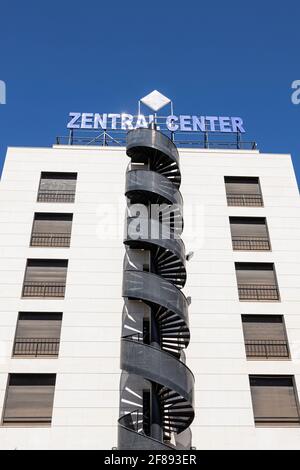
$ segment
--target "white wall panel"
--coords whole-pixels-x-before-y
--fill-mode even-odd
[[[121,297],[122,272],[124,249],[122,241],[125,210],[125,173],[129,160],[123,148],[54,147],[50,148],[9,148],[0,188],[0,412],[3,405],[8,373],[57,373],[52,427],[43,429],[0,428],[0,448],[73,449],[111,448],[117,444],[117,433],[120,335],[123,301]],[[187,352],[187,364],[195,374],[196,418],[192,427],[194,444],[198,449],[245,448],[300,448],[300,429],[255,428],[254,424],[248,374],[294,374],[299,387],[300,367],[300,262],[300,218],[299,195],[289,155],[260,154],[256,151],[224,151],[193,149],[182,149],[181,153],[182,193],[184,199],[185,225],[183,236],[187,251],[194,250],[194,257],[187,264],[188,280],[183,292],[193,298],[190,308],[191,342]],[[58,359],[12,359],[11,354],[18,311],[50,311],[63,312],[60,353]],[[246,361],[240,314],[284,314],[292,357],[290,361]],[[69,266],[65,299],[21,299],[21,290],[27,258],[69,258]],[[239,302],[234,267],[236,261],[253,262],[275,262],[282,302]],[[71,249],[30,248],[29,244],[34,212],[58,212],[73,212]],[[267,218],[272,248],[271,252],[233,252],[228,216],[262,216]],[[36,203],[41,171],[66,171],[78,173],[75,204]],[[265,207],[227,207],[224,176],[259,176]],[[114,214],[108,221],[103,217],[103,209],[111,203]],[[189,214],[196,204],[199,217],[196,224]]]

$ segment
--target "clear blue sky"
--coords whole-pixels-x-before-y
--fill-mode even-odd
[[[254,0],[250,2],[234,1],[203,1],[135,0],[104,2],[99,0],[79,1],[29,1],[2,0],[0,8],[1,21],[0,38],[0,79],[7,83],[7,105],[0,105],[0,168],[8,146],[48,146],[54,143],[55,135],[64,135],[69,111],[103,112],[136,111],[136,100],[156,88],[174,100],[177,114],[232,115],[243,116],[249,140],[257,140],[260,150],[268,152],[291,152],[300,182],[300,105],[296,106],[291,103],[291,82],[300,78],[300,0],[277,2]]]

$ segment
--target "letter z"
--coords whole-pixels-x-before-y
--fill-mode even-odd
[[[76,113],[73,112],[69,113],[69,116],[73,118],[68,122],[67,128],[71,129],[74,128],[80,128],[80,123],[76,123],[80,120],[81,114],[82,113]]]

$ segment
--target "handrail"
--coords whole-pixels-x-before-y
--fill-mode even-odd
[[[162,279],[162,276],[159,275],[154,273],[145,271],[137,270],[126,270],[123,272],[133,273],[137,273],[152,277],[158,278],[161,282],[163,280],[163,283],[168,283],[170,286],[170,288],[173,288],[177,290],[180,295],[181,296],[183,297],[186,303],[187,303],[187,299],[184,293],[175,285],[171,282],[167,280],[168,279]]]
[[[136,415],[136,421],[137,423],[140,417],[144,420],[144,414],[139,410],[137,409],[125,414],[118,419],[118,425],[126,429],[127,431],[136,433],[146,437],[148,439],[154,443],[156,443],[160,445],[162,445],[167,449],[174,450],[172,451],[176,450],[175,447],[165,442],[161,442],[146,434],[145,434],[143,430],[142,429],[139,433],[138,429],[138,425],[134,427],[126,426],[126,419],[129,422],[128,418],[130,418],[133,425],[134,423],[134,419],[133,421],[132,416]]]
[[[279,290],[276,284],[265,285],[257,284],[242,284],[238,283],[238,288],[240,299],[245,300],[249,299],[260,300],[279,300]],[[275,294],[274,297],[268,297],[268,292],[271,293],[273,292]],[[266,294],[265,296],[262,294]]]
[[[247,357],[266,357],[267,359],[270,357],[284,357],[289,358],[289,351],[288,344],[287,340],[275,340],[257,339],[255,340],[245,340],[245,344],[246,352]]]
[[[256,251],[254,250],[263,251],[269,251],[271,247],[269,238],[267,237],[242,236],[232,236],[232,242],[234,251],[235,250],[251,250]]]
[[[176,195],[178,195],[179,202],[175,203],[181,205],[183,204],[183,200],[182,195],[180,191],[177,187],[174,187],[173,183],[164,175],[150,169],[141,168],[129,169],[127,167],[126,176],[126,192],[130,192],[129,191],[127,187],[128,183],[128,179],[133,173],[141,174],[145,173],[146,178],[147,176],[147,182],[148,180],[148,176],[153,175],[153,177],[161,181],[157,181],[160,186],[158,188],[160,191],[159,195],[169,200],[171,204],[173,203],[168,195],[162,193],[163,184],[164,184],[170,189],[172,188],[174,196],[176,197],[173,198],[177,200]]]
[[[226,194],[227,198],[227,201],[228,205],[237,206],[254,206],[259,207],[263,206],[263,199],[261,194],[241,193],[240,194],[234,193],[228,193]]]
[[[132,334],[134,335],[122,336],[120,339],[144,344],[145,347],[153,349],[156,351],[160,351],[162,354],[167,356],[168,357],[172,358],[172,360],[176,360],[181,364],[179,365],[183,365],[192,376],[195,380],[195,377],[193,373],[189,367],[183,362],[179,359],[175,359],[173,355],[167,351],[164,350],[156,347],[149,344],[143,343],[143,336],[140,334],[136,334],[138,335]],[[139,336],[141,337],[136,340],[133,337],[135,336]]]
[[[38,202],[74,202],[76,193],[75,190],[68,190],[50,189],[46,189],[40,188],[38,192],[37,201]]]
[[[15,356],[19,355],[26,356],[35,356],[35,357],[44,355],[51,356],[57,356],[59,351],[60,339],[58,338],[27,338],[17,337],[14,342],[13,355]]]
[[[25,279],[23,286],[22,296],[25,297],[64,297],[66,285],[66,283],[53,282],[49,281],[42,282],[38,281],[26,281]]]
[[[33,232],[31,236],[30,245],[33,246],[56,246],[69,247],[70,245],[71,237],[71,233],[70,232],[66,233],[52,232],[53,233],[39,232]]]
[[[176,132],[172,133],[172,141],[177,147],[186,148],[213,149],[246,150],[252,151],[257,149],[257,141],[244,141],[236,139],[228,140],[218,140],[218,137],[224,136],[224,133],[218,132],[214,132],[213,135],[209,132],[202,133],[198,132]],[[114,130],[104,131],[100,134],[98,136],[94,130],[85,132],[81,130],[76,134],[73,132],[71,139],[70,135],[58,136],[56,138],[56,145],[69,145],[74,146],[78,145],[95,146],[111,146],[126,147],[126,131],[120,129],[115,131]],[[231,139],[233,137],[229,136],[227,137]],[[164,134],[169,138],[169,135]]]

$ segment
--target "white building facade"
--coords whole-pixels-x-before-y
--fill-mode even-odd
[[[120,343],[123,302],[122,287],[124,249],[123,240],[125,205],[124,189],[126,169],[129,162],[125,147],[58,145],[51,148],[8,148],[0,189],[0,244],[1,252],[0,275],[0,449],[109,449],[116,447],[119,412]],[[220,150],[180,148],[179,152],[185,216],[183,238],[187,252],[194,252],[187,264],[187,281],[183,291],[192,298],[189,310],[191,341],[186,353],[186,363],[195,375],[195,417],[191,425],[192,445],[198,449],[299,449],[300,339],[300,209],[298,189],[290,155],[264,154],[256,150]],[[36,396],[34,406],[29,397]]]

